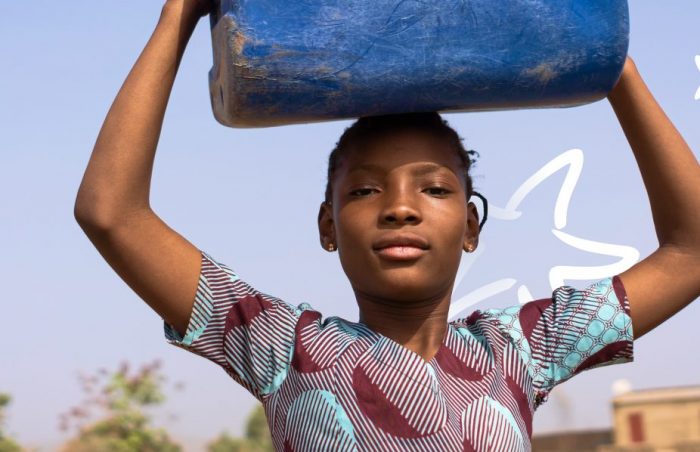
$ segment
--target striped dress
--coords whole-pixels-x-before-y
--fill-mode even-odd
[[[335,317],[324,318],[307,304],[295,306],[255,290],[226,266],[201,251],[202,267],[193,310],[184,338],[164,321],[166,341],[215,362],[263,403],[276,451],[376,451],[399,450],[432,451],[530,451],[533,411],[546,400],[551,388],[586,369],[633,360],[633,334],[628,302],[620,277],[616,276],[599,281],[581,290],[568,286],[559,287],[547,298],[503,309],[477,310],[467,317],[450,322],[441,347],[430,361],[362,324]]]

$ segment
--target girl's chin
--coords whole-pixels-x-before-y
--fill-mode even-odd
[[[442,290],[435,285],[435,280],[425,282],[424,277],[413,277],[409,276],[404,278],[385,278],[372,284],[377,289],[373,291],[378,298],[393,300],[410,303],[411,302],[420,302],[429,299],[438,299],[443,297]]]

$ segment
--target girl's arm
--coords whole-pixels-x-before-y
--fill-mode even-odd
[[[154,158],[167,103],[185,47],[200,17],[208,12],[210,0],[167,0],[155,30],[112,104],[98,137],[76,198],[74,214],[80,226],[107,262],[134,291],[179,332],[183,333],[188,323],[199,276],[201,257],[199,250],[165,224],[151,209],[149,201],[150,184]]]
[[[620,275],[628,296],[635,338],[640,337],[666,320],[700,296],[700,165],[689,147],[655,100],[642,79],[633,61],[628,58],[620,80],[608,97],[629,142],[639,167],[649,198],[659,246],[655,252]]]

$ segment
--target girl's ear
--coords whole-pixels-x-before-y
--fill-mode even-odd
[[[323,249],[327,251],[333,251],[337,246],[335,238],[335,234],[332,207],[330,203],[323,202],[320,206],[318,216],[318,223],[320,243]]]
[[[474,252],[478,246],[479,238],[479,214],[475,204],[473,202],[469,202],[467,212],[467,228],[465,234],[463,245],[464,252]]]

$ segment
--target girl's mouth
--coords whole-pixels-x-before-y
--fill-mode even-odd
[[[397,261],[406,261],[415,260],[421,257],[427,250],[415,246],[401,245],[393,245],[377,249],[375,251],[379,256],[385,259]]]

